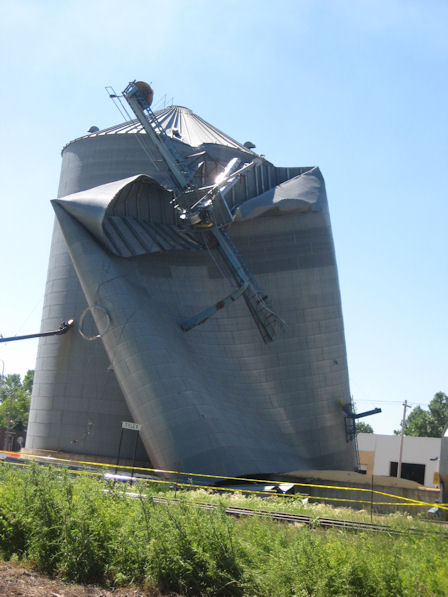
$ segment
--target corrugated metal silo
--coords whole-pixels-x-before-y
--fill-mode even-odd
[[[243,300],[238,301],[187,333],[178,325],[228,293],[228,283],[212,250],[193,251],[173,247],[163,252],[114,255],[97,240],[88,225],[97,226],[93,212],[110,189],[94,187],[119,180],[101,216],[115,222],[122,216],[140,217],[142,208],[135,197],[151,187],[151,180],[137,176],[145,173],[164,186],[169,185],[169,174],[159,155],[143,143],[144,135],[136,124],[126,124],[79,139],[64,147],[59,196],[64,199],[54,204],[59,223],[55,224],[41,329],[52,329],[68,317],[78,319],[88,304],[101,304],[111,316],[110,328],[100,341],[88,342],[75,333],[40,340],[26,449],[58,450],[111,458],[116,455],[121,421],[133,419],[143,424],[142,436],[149,458],[156,467],[226,475],[270,474],[302,469],[353,469],[353,448],[346,441],[343,414],[337,402],[350,399],[344,335],[333,241],[323,180],[317,168],[276,168],[265,160],[232,190],[236,217],[228,232],[261,287],[270,297],[277,313],[286,321],[286,329],[273,344],[264,344]],[[199,149],[206,154],[200,175],[206,185],[234,155],[250,162],[255,154],[206,123],[186,108],[170,107],[158,115],[160,121],[186,160]],[[92,188],[86,195],[72,195]]]

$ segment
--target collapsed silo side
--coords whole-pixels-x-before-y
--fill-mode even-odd
[[[142,439],[156,468],[174,470],[177,466],[191,472],[236,476],[257,475],[318,468],[352,468],[351,450],[345,439],[343,416],[337,402],[349,392],[335,262],[323,183],[319,172],[315,170],[296,179],[296,190],[313,184],[321,201],[317,211],[290,209],[288,215],[278,215],[277,207],[229,229],[250,269],[287,321],[286,331],[272,343],[264,344],[244,301],[237,301],[185,334],[179,324],[229,291],[229,281],[219,268],[215,247],[209,246],[209,251],[167,250],[125,258],[103,247],[103,233],[90,222],[91,204],[97,207],[109,191],[102,222],[108,230],[107,217],[118,223],[115,207],[120,195],[124,197],[121,212],[132,218],[141,210],[135,202],[141,177],[128,179],[53,203],[80,280],[90,304],[99,304],[110,316],[111,326],[102,338],[132,414],[142,426]],[[120,225],[121,237],[131,243],[134,237]],[[139,221],[132,219],[134,231]],[[143,243],[142,229],[137,237]]]
[[[320,211],[285,214],[270,213],[232,225],[229,231],[247,263],[287,324],[286,334],[271,345],[264,346],[242,300],[185,335],[178,324],[227,293],[227,284],[205,250],[194,254],[180,252],[143,256],[126,260],[108,255],[80,227],[78,236],[72,234],[78,224],[62,211],[65,239],[69,239],[71,258],[57,225],[52,249],[42,327],[57,324],[63,319],[77,318],[87,304],[78,279],[82,280],[91,305],[99,294],[95,279],[106,270],[117,268],[117,280],[131,280],[130,285],[103,286],[101,295],[115,323],[101,341],[87,343],[74,333],[53,343],[40,343],[27,447],[115,457],[121,421],[130,418],[129,410],[145,424],[142,434],[152,461],[157,467],[173,469],[178,466],[192,471],[234,475],[283,472],[307,468],[353,468],[352,446],[345,441],[343,415],[337,403],[350,396],[337,272],[326,199],[323,193]],[[64,151],[59,196],[63,196],[146,171],[165,185],[168,174],[143,151],[132,134],[105,134],[74,141]],[[246,190],[249,198],[303,171],[265,166],[260,177],[253,177]],[[135,299],[140,315],[126,328],[125,303],[115,304],[118,295]],[[233,154],[217,144],[210,151],[223,160]],[[150,340],[136,353],[142,330]],[[163,362],[153,358],[161,349],[168,358]],[[92,268],[93,261],[104,264],[97,273]],[[126,406],[116,375],[126,396]]]
[[[106,354],[101,341],[86,342],[75,329],[66,337],[41,338],[39,342],[29,420],[26,449],[30,451],[43,450],[60,451],[116,458],[122,421],[133,421],[109,359]],[[58,197],[63,196],[136,174],[147,173],[165,185],[170,181],[169,173],[163,163],[140,138],[142,134],[137,125],[126,123],[70,142],[63,150]],[[41,326],[42,331],[57,328],[62,321],[72,318],[78,323],[87,303],[57,221],[55,221],[49,261]],[[198,132],[191,128],[198,141],[204,136],[209,143],[226,141],[228,147],[215,146],[213,150],[217,161],[224,158],[228,148],[241,153],[244,149],[226,137],[206,128],[199,123]],[[122,453],[124,457],[132,455],[133,437],[125,433]],[[166,115],[174,114],[191,113],[188,109],[183,108],[177,111],[167,110]],[[137,459],[147,461],[147,456],[140,444]],[[172,126],[168,119],[167,126]]]

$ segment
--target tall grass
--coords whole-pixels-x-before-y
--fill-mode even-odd
[[[73,581],[97,582],[112,586],[136,583],[145,586],[187,595],[240,596],[396,596],[448,595],[448,567],[445,555],[447,544],[445,535],[429,533],[417,536],[406,532],[399,536],[352,533],[284,525],[255,517],[241,521],[225,516],[223,497],[218,510],[208,511],[197,508],[188,496],[179,503],[163,505],[154,503],[143,494],[152,491],[146,485],[137,490],[138,499],[130,499],[124,494],[127,488],[88,478],[73,478],[65,471],[37,467],[15,470],[3,465],[0,469],[0,554],[5,559],[16,558],[29,560],[38,570]]]

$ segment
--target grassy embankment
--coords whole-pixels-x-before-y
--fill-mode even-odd
[[[286,525],[255,517],[237,520],[225,515],[224,508],[230,504],[256,508],[294,511],[318,517],[325,516],[359,519],[366,515],[315,506],[304,507],[299,501],[210,495],[205,492],[184,493],[180,504],[157,505],[144,496],[162,491],[156,486],[141,485],[132,489],[141,496],[133,500],[125,496],[126,487],[109,485],[96,479],[71,477],[64,471],[34,467],[19,470],[3,465],[0,469],[0,552],[3,559],[27,560],[40,571],[74,581],[103,583],[111,586],[135,583],[188,595],[319,596],[425,596],[448,595],[447,531],[434,532],[433,527],[403,515],[382,517],[381,522],[404,530],[401,535],[358,533]],[[194,500],[219,502],[222,507],[215,511],[205,511],[194,506]],[[421,536],[410,532],[410,526],[423,529]]]

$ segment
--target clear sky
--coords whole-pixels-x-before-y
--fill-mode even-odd
[[[126,0],[0,0],[1,99],[1,257],[0,332],[5,336],[39,331],[53,221],[49,200],[57,195],[61,148],[93,125],[103,128],[121,121],[103,86],[110,85],[120,92],[130,80],[141,79],[153,83],[156,107],[166,101],[184,105],[241,142],[251,140],[276,166],[320,166],[327,186],[340,279],[352,394],[360,412],[379,405],[384,412],[367,420],[378,434],[398,429],[404,400],[426,406],[436,391],[448,391],[447,344],[448,270],[447,265],[448,35],[448,3],[444,0],[239,0]],[[37,340],[0,345],[0,373],[24,373],[35,364]]]

